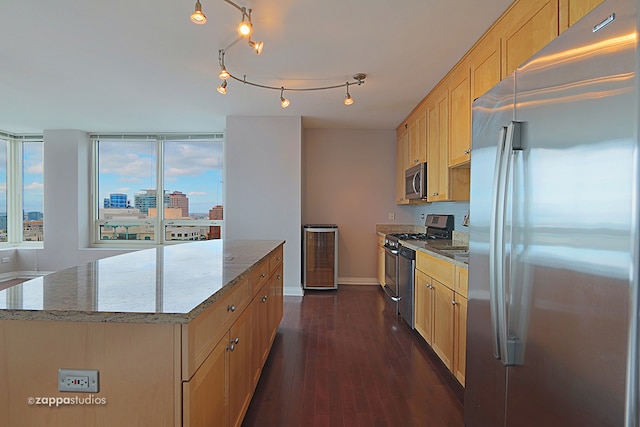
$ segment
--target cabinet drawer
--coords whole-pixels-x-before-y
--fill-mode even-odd
[[[198,368],[212,351],[215,345],[228,330],[230,326],[239,316],[248,304],[250,299],[249,290],[249,284],[247,280],[242,280],[188,324],[182,325],[182,377],[184,381],[190,379]]]
[[[249,277],[250,289],[251,296],[255,295],[259,290],[266,282],[269,276],[270,264],[270,259],[265,259],[250,273]]]
[[[269,259],[269,270],[270,274],[274,274],[272,273],[277,270],[278,266],[282,264],[283,260],[283,247],[282,245],[275,249],[274,251],[271,255]]]
[[[456,266],[455,291],[456,292],[466,298],[468,297],[468,269],[466,268]]]
[[[416,268],[439,282],[452,289],[454,285],[454,280],[455,266],[450,262],[433,257],[422,252],[417,252],[416,257]]]

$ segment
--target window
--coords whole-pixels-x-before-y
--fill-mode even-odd
[[[43,242],[43,200],[43,140],[41,135],[12,135],[0,132],[0,243],[18,244],[25,242]]]
[[[222,185],[223,163],[223,134],[208,135],[136,136],[93,136],[95,151],[95,215],[94,242],[108,244],[128,244],[132,242],[152,244],[160,244],[177,241],[220,239],[223,222],[223,189]]]

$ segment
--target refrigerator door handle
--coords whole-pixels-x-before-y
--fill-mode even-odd
[[[507,307],[509,303],[507,295],[507,268],[511,270],[510,265],[505,265],[505,247],[508,242],[505,233],[506,215],[511,201],[508,196],[509,188],[509,181],[512,171],[512,151],[521,149],[520,132],[520,122],[511,122],[506,128],[501,128],[496,163],[496,170],[494,174],[494,181],[489,255],[490,259],[490,272],[491,316],[492,320],[494,351],[494,356],[507,366],[516,364],[516,356],[519,338],[509,335]]]
[[[501,359],[500,325],[500,321],[498,317],[499,309],[500,290],[502,286],[499,282],[502,278],[502,235],[504,228],[504,183],[502,172],[505,154],[505,144],[507,128],[502,126],[499,133],[492,190],[491,218],[490,225],[489,250],[489,277],[490,299],[490,311],[492,334],[493,354],[496,359]]]

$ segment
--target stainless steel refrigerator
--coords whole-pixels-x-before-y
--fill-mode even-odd
[[[473,104],[473,144],[471,172],[469,284],[465,402],[465,423],[466,427],[575,427],[638,426],[638,341],[639,163],[638,16],[638,0],[607,0]]]

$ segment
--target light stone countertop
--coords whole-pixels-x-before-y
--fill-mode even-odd
[[[285,241],[277,240],[249,240],[235,241],[209,240],[147,249],[102,259],[79,266],[70,268],[28,281],[0,291],[0,320],[41,320],[152,323],[187,323],[209,306],[241,280],[275,249]]]
[[[451,262],[455,265],[468,269],[468,264],[464,262],[462,257],[448,254],[439,251],[438,248],[445,248],[448,246],[466,246],[468,249],[469,239],[469,234],[465,232],[461,232],[453,230],[453,239],[448,241],[437,241],[429,242],[410,240],[400,240],[403,245],[417,251],[423,252],[440,259]],[[414,225],[377,224],[376,229],[377,235],[382,236],[389,233],[421,233],[425,232],[425,227]]]

